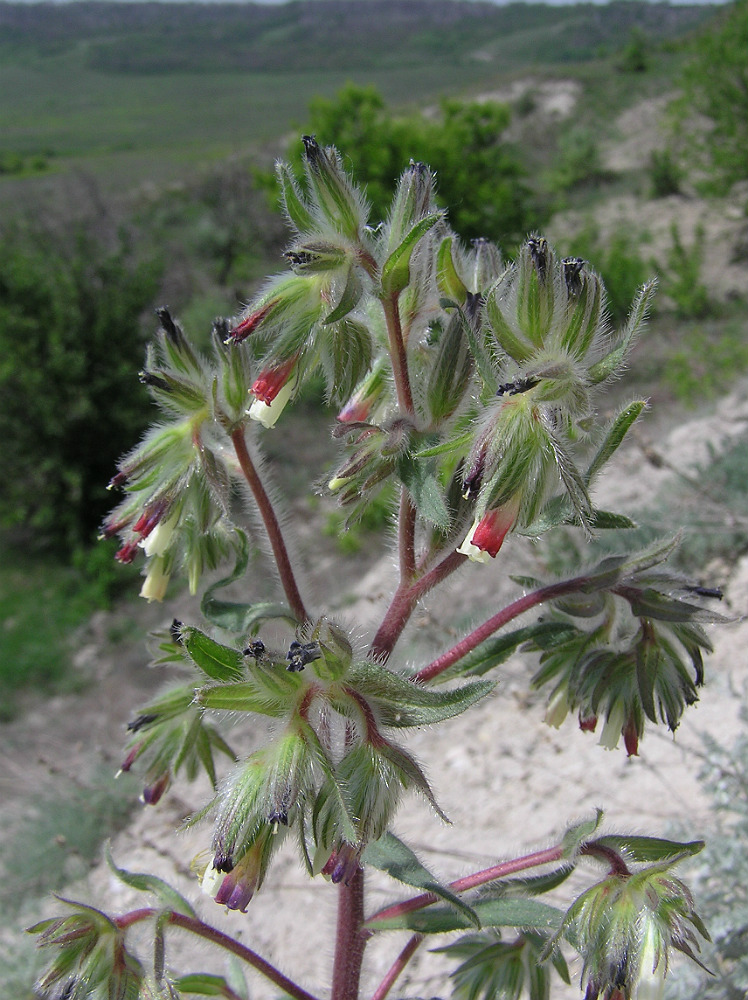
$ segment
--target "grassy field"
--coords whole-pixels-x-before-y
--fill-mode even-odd
[[[251,4],[114,4],[83,2],[62,5],[2,3],[0,9],[0,195],[11,201],[18,175],[84,170],[94,175],[105,191],[179,177],[189,168],[213,162],[239,151],[258,151],[303,123],[309,98],[315,94],[332,95],[347,81],[374,84],[394,106],[426,104],[446,95],[462,95],[489,90],[516,73],[576,72],[593,61],[616,56],[638,26],[655,45],[685,35],[713,13],[708,6],[624,3],[552,7],[540,4],[399,3],[395,0],[321,0],[262,8]],[[13,168],[2,173],[2,162]]]

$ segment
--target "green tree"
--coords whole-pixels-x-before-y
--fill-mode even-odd
[[[3,474],[0,483],[0,526],[11,528],[24,539],[63,550],[89,543],[109,503],[104,485],[111,476],[117,457],[145,427],[144,394],[132,381],[133,366],[141,367],[144,354],[143,310],[151,303],[158,286],[158,271],[153,262],[135,262],[124,238],[112,249],[104,249],[94,238],[81,232],[65,243],[45,233],[43,237],[17,231],[0,236],[0,435],[3,457]]]
[[[432,163],[438,168],[438,200],[442,206],[450,205],[450,222],[468,239],[487,237],[509,247],[541,222],[522,163],[502,137],[510,122],[510,111],[505,105],[494,102],[442,101],[438,115],[394,115],[375,88],[348,84],[332,99],[317,97],[310,102],[309,132],[314,134],[322,145],[335,141],[346,154],[346,164],[355,164],[355,178],[365,186],[374,219],[384,219],[397,178],[411,160]],[[290,157],[297,166],[301,163],[301,147],[292,149]]]
[[[685,68],[683,78],[684,95],[680,105],[681,120],[695,111],[707,118],[712,126],[697,142],[697,151],[701,159],[713,169],[715,190],[725,192],[734,182],[748,177],[748,60],[748,0],[735,0],[715,17],[712,29],[699,37],[695,44],[694,56]]]

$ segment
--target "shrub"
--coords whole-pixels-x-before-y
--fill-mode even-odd
[[[67,551],[90,544],[107,506],[106,480],[114,458],[144,429],[144,389],[132,384],[132,372],[142,364],[145,345],[144,310],[150,305],[158,287],[158,268],[153,261],[136,261],[123,237],[108,249],[81,230],[65,239],[15,230],[0,237],[0,437],[3,441],[4,468],[0,489],[0,524],[28,542]]]

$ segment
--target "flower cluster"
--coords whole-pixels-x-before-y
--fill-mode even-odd
[[[133,562],[141,548],[148,562],[141,595],[149,600],[163,600],[171,575],[180,567],[186,571],[191,592],[195,594],[202,572],[216,566],[236,543],[233,527],[228,517],[232,481],[237,477],[236,463],[228,453],[222,432],[238,420],[246,402],[247,362],[216,343],[217,365],[215,370],[196,354],[167,310],[160,310],[159,356],[151,350],[141,377],[156,401],[173,418],[151,429],[141,444],[122,459],[109,488],[124,490],[125,496],[102,526],[102,537],[120,536],[122,544],[115,557],[122,563]]]

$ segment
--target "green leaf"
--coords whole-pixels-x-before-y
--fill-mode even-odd
[[[132,873],[118,867],[113,860],[110,845],[106,844],[105,857],[108,867],[119,880],[130,887],[139,891],[152,892],[164,906],[190,918],[197,919],[196,913],[188,902],[178,892],[165,882],[156,876],[146,873]]]
[[[610,353],[588,369],[588,376],[592,384],[598,384],[615,375],[624,362],[646,318],[657,284],[656,280],[652,280],[641,287],[638,292],[633,304],[625,327],[618,344]]]
[[[437,691],[416,683],[377,664],[368,662],[357,664],[352,668],[346,682],[375,705],[383,723],[388,726],[400,728],[433,724],[460,714],[492,691],[496,685],[491,682],[477,682],[447,691]]]
[[[442,213],[432,213],[415,224],[397,248],[392,252],[383,265],[381,273],[381,284],[383,295],[395,297],[408,285],[410,278],[410,264],[413,254],[424,235],[439,221],[443,218]]]
[[[302,197],[295,179],[287,163],[279,163],[277,167],[277,177],[281,187],[282,202],[286,214],[289,220],[299,233],[306,233],[316,228],[316,222],[308,206]]]
[[[258,668],[255,678],[240,683],[219,684],[198,689],[195,694],[195,699],[202,707],[220,710],[242,712],[253,712],[271,717],[280,717],[287,713],[298,687],[303,683],[298,674],[278,671],[277,676],[273,677],[270,669]]]
[[[412,784],[423,794],[439,817],[446,823],[451,822],[440,807],[428,782],[421,768],[412,756],[402,748],[383,740],[377,747],[380,754],[391,762],[401,773],[405,787]]]
[[[472,907],[483,927],[495,927],[506,926],[542,930],[556,930],[562,923],[563,913],[556,908],[532,899],[499,899],[473,902]],[[374,917],[363,925],[377,931],[404,929],[423,934],[439,934],[469,928],[470,924],[467,918],[453,909],[446,907],[431,906],[420,910],[378,919]]]
[[[597,808],[595,818],[581,822],[581,823],[571,826],[565,833],[562,840],[562,855],[564,859],[573,859],[584,842],[590,839],[597,829],[603,817],[603,811]]]
[[[410,454],[398,460],[397,467],[399,477],[410,493],[419,515],[439,528],[445,530],[449,527],[450,517],[440,484],[429,463],[415,460]]]
[[[185,993],[208,996],[221,996],[225,997],[230,994],[230,989],[225,979],[221,976],[204,973],[198,973],[182,976],[174,980],[173,984],[180,993]]]
[[[499,879],[494,882],[488,883],[479,891],[482,899],[494,899],[521,896],[530,896],[542,894],[553,890],[562,884],[574,870],[572,866],[566,866],[541,875],[509,879]]]
[[[181,628],[181,637],[183,645],[193,662],[211,679],[226,682],[238,680],[245,676],[244,659],[240,651],[220,644],[195,627],[187,626]]]
[[[266,620],[285,619],[296,625],[296,619],[286,606],[266,602],[251,604],[221,601],[215,597],[214,592],[244,578],[248,565],[250,549],[247,535],[239,529],[235,529],[238,543],[235,567],[230,575],[217,581],[206,590],[201,602],[201,612],[206,619],[213,624],[228,631],[245,634],[255,634],[262,622]]]
[[[338,303],[322,321],[324,325],[329,325],[341,320],[353,310],[361,298],[363,286],[357,267],[352,265],[348,271],[345,285]]]
[[[456,438],[449,440],[437,445],[423,449],[413,453],[412,457],[415,459],[421,459],[433,457],[456,450],[467,447],[473,440],[474,434],[473,430],[472,430]]]
[[[455,267],[452,253],[453,237],[447,237],[441,242],[437,255],[437,270],[436,274],[438,287],[442,295],[460,305],[464,304],[467,294],[467,290]]]
[[[607,835],[596,839],[596,843],[627,855],[630,859],[636,862],[648,863],[666,861],[682,856],[694,856],[702,851],[705,846],[704,841],[678,842],[660,838],[632,835]]]
[[[410,848],[395,836],[388,832],[382,838],[367,845],[362,858],[365,863],[387,873],[394,879],[431,893],[443,899],[467,919],[469,923],[476,927],[480,926],[478,919],[473,910],[454,893],[439,883],[435,877],[420,861]]]
[[[628,431],[635,421],[646,407],[646,402],[640,400],[629,403],[613,420],[600,447],[591,462],[586,472],[585,477],[587,484],[591,484],[593,480],[619,447]]]

